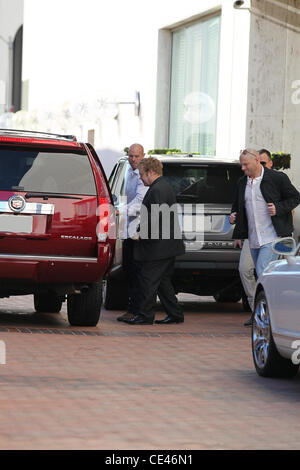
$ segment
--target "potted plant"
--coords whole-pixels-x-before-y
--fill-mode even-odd
[[[277,170],[284,169],[288,169],[290,168],[291,154],[286,153],[282,152],[278,152],[276,153],[272,153],[271,156],[273,163],[273,168]]]

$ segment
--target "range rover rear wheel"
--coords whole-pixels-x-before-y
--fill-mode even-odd
[[[224,293],[217,293],[213,295],[214,299],[218,302],[225,303],[229,303],[234,302],[234,303],[238,302],[241,298],[241,293],[236,291],[230,292],[231,291]]]
[[[102,281],[92,283],[88,289],[80,294],[69,294],[67,300],[67,308],[68,320],[71,326],[96,326],[99,321],[102,301]]]
[[[278,352],[273,338],[267,299],[263,290],[257,296],[255,303],[254,316],[252,324],[252,351],[254,363],[258,375],[265,377],[280,377],[291,378],[295,376],[298,370],[299,366],[292,363],[292,361],[281,356]]]
[[[34,294],[34,307],[37,312],[58,313],[59,313],[62,307],[62,302],[63,302],[61,297],[54,293],[49,293],[47,294]]]
[[[103,281],[103,294],[104,306],[106,310],[126,310],[128,303],[128,287],[126,281],[119,281],[112,279],[108,279]]]

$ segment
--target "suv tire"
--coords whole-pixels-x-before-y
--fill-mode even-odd
[[[67,308],[68,320],[71,326],[96,326],[99,320],[102,302],[102,282],[98,281],[90,285],[88,289],[80,294],[69,294],[67,300]]]
[[[223,294],[219,293],[213,295],[214,299],[218,302],[225,303],[234,303],[238,302],[241,298],[241,294],[240,292],[232,291],[234,292],[222,293]]]
[[[103,290],[104,306],[106,310],[126,310],[128,303],[128,287],[126,281],[117,281],[112,279],[108,279],[103,282]]]
[[[45,294],[34,294],[34,307],[37,313],[38,312],[55,313],[59,313],[62,307],[62,303],[63,301],[61,297],[54,293],[49,293]]]

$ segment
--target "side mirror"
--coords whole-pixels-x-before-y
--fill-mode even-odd
[[[272,244],[272,250],[276,253],[280,255],[290,255],[294,253],[296,248],[296,244],[295,240],[291,237],[287,237],[276,241]]]

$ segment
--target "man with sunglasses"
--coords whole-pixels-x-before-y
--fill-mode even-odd
[[[300,203],[299,193],[284,173],[271,170],[270,153],[264,149],[259,152],[252,149],[244,149],[240,155],[240,162],[245,175],[238,180],[236,198],[232,208],[232,213],[229,219],[231,223],[237,223],[234,230],[235,246],[241,246],[244,239],[244,248],[242,249],[239,269],[242,273],[241,279],[248,298],[249,304],[253,311],[254,301],[253,297],[255,288],[254,266],[258,277],[265,268],[276,256],[272,250],[272,242],[279,237],[290,236],[293,230],[292,217],[291,211]],[[250,263],[252,258],[254,264]],[[248,321],[246,325],[252,322]]]
[[[266,149],[261,149],[260,151],[259,149],[260,162],[263,166],[267,168],[272,169],[273,165],[273,162],[271,157],[271,153]]]

